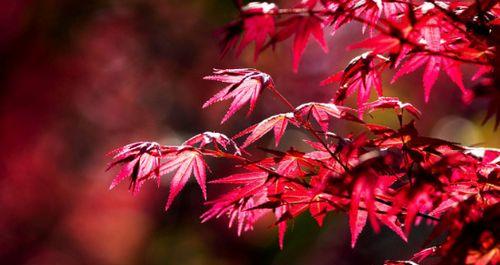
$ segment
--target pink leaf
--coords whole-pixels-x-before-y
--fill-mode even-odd
[[[235,154],[242,154],[237,144],[230,138],[223,134],[214,132],[205,132],[194,136],[184,142],[183,145],[188,145],[193,146],[199,143],[199,148],[204,148],[208,144],[212,143],[216,149],[220,147],[219,146],[226,150],[231,146],[233,147]]]
[[[231,184],[249,184],[257,182],[261,182],[266,180],[269,174],[269,173],[262,171],[258,171],[256,172],[234,174],[227,177],[211,181],[210,183]]]
[[[351,246],[353,249],[356,243],[356,242],[359,235],[362,231],[365,226],[367,219],[367,212],[365,211],[359,211],[360,192],[356,191],[357,192],[353,192],[351,200],[351,207],[349,211],[349,222],[351,234]]]
[[[267,37],[268,36],[273,37],[275,30],[274,19],[271,13],[276,12],[278,8],[274,3],[265,3],[251,2],[242,8],[241,8],[243,19],[243,35],[236,53],[238,56],[245,47],[253,41],[255,42],[254,60],[256,60],[263,47]]]
[[[254,69],[247,68],[243,69],[238,69],[214,70],[214,75],[207,76],[203,79],[217,81],[231,84],[226,87],[204,103],[203,108],[207,107],[213,103],[233,98],[233,101],[221,122],[221,124],[225,122],[228,119],[248,102],[250,102],[249,110],[247,115],[251,113],[254,108],[259,95],[263,88],[269,88],[273,87],[273,81],[269,75]]]
[[[154,142],[137,142],[121,147],[109,153],[113,155],[113,161],[109,164],[108,169],[118,164],[124,164],[118,174],[113,180],[109,188],[112,189],[118,185],[121,182],[127,178],[131,178],[130,189],[134,194],[138,192],[145,181],[151,178],[156,178],[159,184],[160,176],[159,168],[162,155],[168,151],[162,151],[162,149],[170,149],[167,147],[163,147]]]
[[[424,92],[425,98],[425,102],[429,102],[430,94],[431,90],[437,79],[441,65],[441,61],[439,57],[431,56],[428,60],[423,76]]]
[[[174,199],[183,188],[192,174],[194,175],[202,191],[204,199],[206,200],[206,187],[205,183],[206,179],[206,165],[202,157],[201,153],[196,150],[188,148],[184,149],[181,148],[178,153],[176,153],[170,156],[168,162],[162,165],[161,170],[162,173],[167,173],[176,170],[175,174],[172,178],[170,185],[170,191],[166,205],[165,210],[169,208]]]
[[[347,107],[341,106],[336,105],[331,103],[318,103],[312,102],[310,103],[306,103],[299,106],[295,109],[295,113],[304,119],[306,119],[311,115],[316,121],[324,131],[328,131],[328,125],[331,116],[338,119],[343,119],[363,123],[356,116],[351,113],[352,109]]]
[[[278,31],[273,41],[275,42],[280,41],[286,39],[295,33],[293,44],[293,71],[297,73],[300,60],[310,37],[312,35],[321,46],[326,53],[328,50],[323,34],[323,22],[321,18],[313,14],[306,16],[301,15],[292,17],[278,24],[285,27]]]
[[[250,130],[245,130],[244,132],[250,133],[250,134],[242,146],[244,148],[259,139],[272,129],[274,128],[275,141],[275,145],[278,146],[280,140],[286,129],[288,122],[290,121],[294,122],[293,113],[283,113],[285,114],[280,114],[272,116],[264,120],[259,123],[254,127]]]
[[[372,102],[365,104],[363,108],[364,109],[363,111],[371,112],[377,109],[391,108],[395,110],[398,114],[399,115],[401,111],[402,110],[406,110],[411,114],[417,118],[421,117],[421,112],[415,107],[411,104],[409,103],[405,103],[401,102],[398,98],[394,97],[379,97],[378,99]]]

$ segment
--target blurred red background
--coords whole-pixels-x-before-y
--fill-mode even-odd
[[[323,228],[318,228],[310,217],[298,218],[285,239],[285,250],[278,250],[276,229],[264,223],[254,231],[237,238],[235,231],[227,229],[225,219],[200,225],[198,217],[204,210],[200,190],[194,185],[189,185],[167,213],[162,210],[167,194],[167,181],[157,190],[151,183],[135,198],[128,192],[126,183],[110,193],[108,186],[115,172],[103,172],[109,159],[105,154],[116,147],[139,140],[158,141],[167,144],[177,144],[197,133],[212,129],[231,135],[256,121],[282,110],[269,95],[264,94],[257,106],[257,112],[246,120],[242,113],[222,126],[218,125],[226,105],[220,104],[202,111],[201,104],[217,90],[217,85],[200,79],[215,67],[254,67],[271,74],[281,91],[295,104],[310,101],[328,101],[335,91],[333,87],[319,87],[318,82],[342,68],[360,51],[345,51],[345,46],[363,37],[357,25],[342,29],[336,36],[328,36],[330,51],[326,57],[316,44],[309,44],[297,75],[292,73],[289,43],[279,46],[275,52],[266,51],[257,62],[253,62],[253,51],[249,48],[238,60],[232,54],[221,60],[214,31],[235,17],[237,13],[230,0],[130,0],[124,1],[102,0],[79,1],[59,0],[4,0],[0,9],[0,62],[1,112],[0,116],[2,148],[0,163],[0,263],[5,264],[377,264],[386,258],[401,259],[423,244],[423,236],[431,231],[425,226],[413,232],[408,245],[386,230],[376,236],[368,229],[361,236],[356,249],[350,250],[346,216],[330,216]],[[491,123],[481,126],[483,102],[478,101],[468,106],[461,105],[459,91],[442,76],[429,103],[424,104],[419,72],[386,88],[386,94],[411,101],[423,110],[423,117],[418,126],[423,133],[470,145],[500,147],[500,141]],[[301,146],[302,132],[293,130],[286,134],[281,148]],[[213,177],[222,177],[228,165],[217,163],[212,165]],[[209,187],[209,198],[215,198],[218,187]]]

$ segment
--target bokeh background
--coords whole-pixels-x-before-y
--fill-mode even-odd
[[[255,67],[272,75],[280,90],[295,104],[311,101],[328,101],[333,95],[335,87],[319,87],[320,81],[345,66],[360,51],[345,51],[346,45],[362,38],[358,25],[347,26],[334,36],[327,34],[330,50],[326,57],[315,43],[309,44],[297,75],[292,73],[290,43],[279,44],[276,50],[263,53],[257,62],[253,62],[253,49],[248,49],[237,59],[232,53],[221,59],[215,31],[238,15],[231,0],[5,0],[0,3],[0,140],[0,264],[186,264],[380,264],[385,258],[402,259],[421,246],[430,229],[424,225],[414,231],[407,245],[386,229],[376,236],[369,228],[363,232],[354,251],[349,246],[350,237],[345,214],[330,215],[321,229],[307,216],[296,219],[285,239],[285,250],[278,249],[276,228],[264,222],[254,231],[237,238],[236,231],[227,229],[225,219],[199,224],[199,216],[204,210],[201,194],[197,186],[190,183],[166,214],[163,210],[168,188],[168,177],[158,191],[153,184],[144,186],[143,192],[134,197],[128,192],[126,183],[110,193],[108,187],[115,171],[103,172],[110,158],[105,155],[111,149],[134,141],[148,140],[177,145],[196,133],[211,129],[231,135],[251,124],[283,109],[269,94],[263,94],[254,115],[245,120],[243,111],[222,126],[218,124],[228,104],[218,104],[202,112],[201,105],[221,86],[201,79],[214,68]],[[472,145],[499,147],[500,141],[491,121],[481,127],[485,102],[477,101],[467,106],[461,104],[459,90],[442,74],[428,104],[424,104],[419,71],[385,88],[386,95],[399,97],[412,102],[423,110],[423,117],[418,126],[422,133]],[[291,130],[282,141],[281,149],[303,146],[299,139],[308,138],[303,132]],[[224,176],[228,165],[214,162],[211,178]],[[377,121],[394,125],[394,117],[381,113]],[[209,187],[209,198],[214,198],[221,191],[219,187]],[[352,129],[339,124],[341,133]],[[270,138],[265,138],[261,145],[268,146]],[[466,71],[465,77],[471,77],[471,68]]]

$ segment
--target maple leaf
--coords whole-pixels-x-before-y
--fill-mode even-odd
[[[287,223],[285,218],[289,218],[288,217],[285,205],[281,207],[279,207],[275,210],[275,214],[278,224],[278,240],[280,249],[284,249],[284,239],[287,228]]]
[[[275,166],[274,164],[274,168],[276,168],[275,172],[281,176],[293,178],[299,178],[304,177],[308,174],[312,173],[315,167],[319,166],[317,161],[308,156],[304,153],[296,150],[292,148],[285,152],[278,151],[265,148],[260,149],[275,156],[279,160]]]
[[[408,7],[409,6],[405,3],[400,3],[381,0],[372,0],[375,2],[380,1],[378,2],[382,2],[382,7],[385,18],[389,20],[390,21],[398,20],[400,19],[402,14],[404,14]]]
[[[471,98],[471,93],[465,87],[462,80],[462,73],[460,69],[460,62],[444,56],[429,54],[425,52],[420,52],[421,47],[417,47],[415,53],[411,54],[407,60],[395,74],[391,82],[392,84],[400,77],[416,70],[425,64],[423,78],[424,96],[427,103],[430,97],[430,93],[436,81],[441,69],[443,69],[449,77],[459,88],[463,94],[462,98],[464,102],[469,102]],[[455,40],[454,35],[450,32],[444,31],[446,27],[442,27],[439,23],[438,16],[434,16],[434,13],[427,11],[436,8],[432,3],[425,3],[420,6],[423,14],[420,19],[418,24],[413,28],[419,33],[410,37],[419,43],[423,43],[425,48],[433,52],[440,52],[444,53],[448,52],[448,48],[453,48],[452,44]]]
[[[217,151],[220,145],[226,151],[231,145],[234,149],[236,154],[242,154],[237,144],[230,138],[223,134],[214,132],[205,132],[200,134],[196,135],[189,139],[184,142],[183,145],[188,145],[193,146],[199,143],[199,148],[203,148],[208,144],[212,143]]]
[[[210,181],[210,183],[225,184],[253,184],[251,185],[256,184],[261,185],[265,183],[269,175],[270,174],[266,172],[261,170],[255,170],[257,171],[253,171],[245,173],[241,173],[233,174],[229,176],[222,178]]]
[[[214,74],[204,77],[205,80],[212,80],[230,84],[217,93],[203,104],[203,109],[217,102],[229,99],[234,98],[230,106],[228,111],[222,119],[221,124],[223,123],[241,108],[245,103],[250,102],[250,106],[247,116],[253,111],[257,100],[263,88],[273,89],[274,85],[271,77],[267,74],[251,68],[244,68],[240,69],[228,69],[222,70],[214,69]]]
[[[378,223],[374,220],[375,214],[375,204],[373,191],[372,184],[367,183],[368,178],[360,178],[355,183],[352,191],[350,208],[349,213],[349,222],[351,233],[351,247],[354,248],[356,242],[359,235],[362,231],[367,221],[368,217],[370,217],[373,227],[376,232],[380,230]],[[365,211],[359,211],[359,206],[362,199],[366,207]]]
[[[307,189],[303,186],[299,184],[291,182],[285,179],[279,178],[268,186],[268,197],[273,203],[264,207],[272,208],[276,219],[275,225],[278,225],[278,238],[280,249],[283,249],[284,243],[284,238],[287,228],[287,221],[297,216],[306,210],[309,205],[309,199],[307,195]]]
[[[299,106],[295,110],[295,115],[297,115],[308,120],[309,116],[313,115],[312,116],[320,126],[324,132],[328,131],[328,127],[331,116],[338,119],[343,119],[362,123],[362,121],[357,118],[351,113],[352,109],[344,106],[340,106],[330,103],[321,103],[311,102],[309,103],[305,103]]]
[[[281,159],[277,166],[276,172],[283,176],[288,176],[294,178],[300,177],[304,177],[308,173],[308,169],[311,169],[314,165],[318,164],[311,160],[306,157],[305,158],[303,153],[293,150],[287,152]]]
[[[376,233],[381,229],[377,219],[381,220],[385,224],[399,235],[406,241],[406,237],[402,232],[401,228],[394,224],[394,219],[391,220],[390,216],[379,214],[379,210],[387,211],[388,207],[379,202],[378,205],[376,199],[378,194],[386,194],[390,186],[403,174],[383,175],[383,173],[392,171],[390,163],[397,164],[393,153],[380,151],[370,151],[359,156],[359,161],[351,170],[350,174],[355,177],[351,192],[351,197],[349,213],[349,221],[351,233],[351,246],[354,247],[358,237],[365,225],[368,219]],[[363,211],[360,211],[360,206],[364,206]]]
[[[436,189],[433,185],[428,183],[425,183],[416,187],[415,187],[410,190],[408,186],[400,190],[396,196],[395,196],[393,205],[389,213],[391,216],[399,211],[404,207],[406,209],[406,213],[404,223],[404,233],[408,236],[411,230],[413,224],[418,214],[429,212],[433,209],[434,202],[435,198],[439,198],[439,195]]]
[[[236,221],[237,224],[237,233],[239,237],[242,232],[253,230],[253,226],[257,220],[270,210],[266,209],[255,209],[255,206],[262,204],[266,201],[265,193],[261,192],[260,186],[250,185],[233,189],[216,200],[205,203],[212,206],[210,209],[201,215],[202,223],[203,223],[213,218],[218,218],[224,214],[226,214],[229,218],[228,228],[231,228]]]
[[[413,27],[410,21],[405,16],[401,21],[387,20],[389,28],[388,32],[382,32],[379,34],[354,44],[347,46],[349,50],[362,48],[371,50],[371,53],[379,55],[387,53],[390,60],[391,67],[395,66],[399,66],[401,62],[412,49],[413,47],[404,41],[407,39],[415,39],[419,36],[417,32],[413,30]]]
[[[322,18],[315,14],[312,13],[304,15],[297,15],[278,23],[277,25],[283,28],[277,32],[271,40],[271,44],[287,39],[293,35],[294,35],[293,48],[293,71],[297,73],[300,60],[310,37],[312,35],[322,48],[324,52],[328,52],[328,48],[325,41],[323,33],[324,22]],[[305,1],[295,6],[295,8],[307,8],[312,9],[316,1]]]
[[[267,198],[264,186],[268,179],[269,173],[259,169],[255,169],[248,172],[234,174],[227,177],[211,181],[210,183],[244,185],[238,187],[223,195],[215,200],[205,203],[212,207],[201,216],[203,223],[213,218],[217,218],[224,214],[229,215],[229,228],[236,221],[238,225],[237,232],[239,236],[244,231],[252,230],[255,222],[263,215],[270,210],[256,207],[266,202]]]
[[[340,87],[335,96],[334,100],[335,104],[342,104],[345,98],[357,91],[357,100],[358,108],[362,109],[363,105],[367,102],[370,96],[371,88],[374,88],[379,97],[383,95],[382,87],[381,72],[389,63],[388,59],[370,52],[366,52],[361,55],[354,58],[343,71],[329,77],[320,84],[325,85],[336,81],[340,81]],[[358,112],[361,118],[362,112]]]
[[[246,134],[250,134],[245,141],[242,146],[243,149],[259,139],[272,129],[273,129],[275,138],[275,145],[278,146],[279,142],[285,131],[289,122],[297,124],[294,117],[293,113],[284,113],[282,114],[274,115],[265,119],[257,124],[254,125],[237,134],[232,138],[238,138]]]
[[[274,19],[272,14],[278,10],[277,6],[273,3],[259,2],[251,2],[241,8],[243,20],[243,36],[236,52],[237,55],[241,54],[242,50],[253,41],[255,41],[254,61],[256,60],[264,45],[268,35],[272,37],[275,31]]]
[[[390,211],[390,206],[384,203],[379,202],[375,201],[375,203],[377,210],[381,212],[376,214],[378,220],[398,235],[404,242],[408,242],[408,239],[403,230],[403,226],[396,215],[392,215],[386,214]]]
[[[405,12],[407,5],[404,3],[387,2],[382,0],[363,0],[359,1],[350,1],[354,4],[353,9],[355,9],[355,15],[362,17],[368,22],[364,23],[362,29],[365,33],[366,28],[370,27],[372,34],[373,30],[372,25],[378,24],[377,23],[383,14],[387,20],[397,20],[399,15]]]
[[[372,53],[379,54],[385,53],[387,52],[391,54],[399,54],[402,48],[402,42],[397,38],[384,34],[379,34],[379,35],[372,37],[351,45],[347,48],[351,50],[356,49],[364,48],[371,49]]]
[[[332,195],[325,193],[321,193],[323,194],[318,194],[311,200],[310,204],[309,209],[311,216],[315,219],[319,226],[322,226],[325,218],[328,212],[332,211],[336,208],[329,202],[334,200]]]
[[[415,107],[410,103],[404,103],[400,101],[397,97],[379,97],[378,99],[372,102],[368,103],[363,106],[364,111],[367,112],[371,112],[377,109],[391,108],[395,110],[398,115],[402,115],[402,110],[406,110],[407,111],[415,117],[420,119],[421,113],[416,107]]]
[[[309,211],[311,216],[315,219],[319,226],[322,226],[327,213],[331,211],[336,210],[340,200],[331,194],[326,191],[327,184],[331,173],[331,171],[320,167],[316,175],[312,176],[309,184],[311,187],[309,193],[311,194],[311,198],[309,206]],[[303,157],[309,157],[307,154]]]
[[[278,217],[278,222],[285,221],[289,219],[297,216],[306,211],[310,204],[312,199],[310,191],[302,185],[295,183],[290,182],[285,180],[283,181],[278,180],[274,187],[278,187],[275,189],[271,189],[269,197],[274,197],[278,198],[279,202],[278,207],[274,207],[285,211]]]
[[[423,76],[424,96],[427,103],[430,97],[430,93],[437,79],[440,70],[444,69],[446,73],[450,78],[460,89],[463,95],[462,99],[466,102],[470,101],[471,95],[470,91],[465,88],[462,79],[462,74],[458,62],[451,59],[439,56],[432,56],[422,53],[415,54],[402,65],[391,81],[392,84],[400,77],[414,71],[423,65],[426,64]]]
[[[173,201],[178,194],[184,187],[192,174],[195,178],[202,191],[205,201],[207,197],[206,192],[206,174],[207,166],[200,152],[194,148],[189,146],[179,146],[176,153],[171,153],[165,157],[168,161],[161,165],[160,170],[161,175],[174,171],[176,171],[170,183],[170,190],[166,205],[164,210],[168,210]]]
[[[124,164],[119,172],[112,182],[109,188],[111,190],[126,178],[130,178],[131,182],[129,188],[134,194],[138,192],[145,180],[151,177],[156,178],[159,186],[160,176],[159,168],[162,156],[166,151],[162,150],[162,146],[155,142],[135,142],[114,150],[108,154],[113,155],[113,161],[108,166],[107,170],[119,164]]]
[[[241,34],[243,31],[243,20],[236,20],[238,21],[233,21],[225,25],[220,29],[215,32],[215,35],[220,39],[219,44],[221,47],[220,58],[224,57],[231,49],[237,46],[240,39]]]

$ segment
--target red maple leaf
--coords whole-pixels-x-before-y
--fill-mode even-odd
[[[405,241],[407,241],[407,237],[404,233],[396,215],[388,215],[387,213],[391,207],[377,200],[377,194],[385,194],[388,186],[394,183],[397,178],[396,176],[377,176],[372,170],[371,174],[357,179],[353,187],[349,213],[349,221],[351,233],[351,247],[354,247],[359,236],[366,225],[367,220],[369,220],[374,231],[379,232],[380,228],[379,221],[395,232],[399,237]]]
[[[423,46],[414,48],[414,52],[409,54],[407,60],[400,68],[391,81],[392,84],[400,77],[412,72],[426,64],[423,76],[423,83],[425,100],[427,103],[430,97],[430,93],[436,81],[441,69],[445,71],[452,81],[459,87],[462,92],[464,102],[470,101],[471,97],[470,91],[465,88],[462,79],[462,73],[460,69],[460,62],[449,57],[433,54],[436,53],[447,53],[458,48],[455,42],[460,36],[453,31],[449,31],[448,27],[440,24],[439,16],[436,16],[431,12],[426,9],[433,9],[435,6],[429,3],[430,5],[423,4],[421,7],[422,13],[419,22],[413,29],[417,34],[408,35],[413,42],[422,43]],[[425,48],[433,53],[432,55],[425,51],[419,51]]]
[[[193,146],[199,143],[199,148],[203,148],[208,144],[213,144],[216,150],[218,150],[220,145],[226,151],[230,146],[234,148],[235,154],[242,154],[237,144],[230,138],[223,134],[214,132],[205,132],[200,134],[196,135],[189,139],[184,142],[183,145],[188,145]]]
[[[372,102],[364,104],[363,109],[364,112],[371,112],[377,109],[391,108],[395,110],[398,116],[402,115],[402,111],[405,110],[417,118],[421,117],[421,112],[415,107],[409,103],[404,103],[400,101],[397,97],[379,97],[378,99]]]
[[[381,71],[389,65],[389,60],[379,55],[367,52],[354,58],[343,71],[331,76],[322,82],[323,85],[331,83],[336,81],[340,81],[340,87],[335,96],[334,102],[337,104],[342,104],[346,97],[357,91],[357,100],[358,108],[362,109],[363,105],[367,102],[370,96],[371,89],[374,88],[378,95],[378,96],[382,96],[382,88]],[[363,112],[359,112],[360,117]]]
[[[314,171],[314,167],[319,166],[319,164],[313,159],[305,155],[305,153],[296,150],[292,148],[285,152],[265,148],[261,148],[262,150],[275,156],[279,160],[274,167],[276,173],[283,177],[288,177],[291,179],[300,178],[304,177]]]
[[[439,56],[432,56],[422,53],[417,53],[410,56],[410,58],[405,62],[394,76],[391,82],[392,84],[400,77],[414,71],[423,65],[426,64],[423,76],[424,96],[427,103],[430,97],[430,93],[436,81],[441,69],[443,69],[450,78],[460,89],[463,95],[462,97],[465,102],[471,101],[471,92],[465,88],[462,79],[462,74],[459,66],[460,63],[451,59]]]
[[[124,164],[118,174],[113,180],[109,188],[112,189],[125,179],[130,177],[131,181],[129,188],[134,194],[138,192],[144,181],[150,178],[156,178],[159,186],[160,176],[159,168],[163,151],[161,145],[155,142],[135,142],[110,152],[113,157],[113,161],[109,164],[108,169],[118,164]]]
[[[370,25],[375,25],[384,14],[386,19],[395,21],[405,12],[407,5],[404,3],[391,2],[380,0],[362,0],[360,1],[347,1],[352,3],[353,7],[355,10],[354,14],[365,19],[368,22],[363,24],[363,32],[370,27],[372,33],[374,28]]]
[[[358,155],[358,163],[353,167],[349,173],[354,177],[351,193],[351,197],[349,213],[349,221],[351,232],[351,246],[354,247],[358,237],[365,225],[368,219],[375,232],[380,231],[380,226],[377,220],[380,220],[399,235],[405,240],[407,239],[403,234],[401,228],[393,223],[396,221],[385,214],[380,214],[388,211],[388,207],[376,199],[378,195],[388,194],[389,188],[393,183],[403,175],[394,173],[390,175],[384,174],[392,170],[387,169],[398,165],[396,155],[389,152],[375,151],[371,151]],[[353,147],[355,148],[364,141],[362,137]],[[376,170],[381,168],[385,168],[381,173]]]
[[[246,134],[250,134],[245,141],[241,147],[244,148],[251,144],[259,139],[272,129],[274,130],[275,141],[275,145],[278,146],[279,142],[285,131],[289,122],[292,122],[293,124],[297,124],[294,117],[293,113],[284,113],[282,114],[274,115],[265,119],[257,124],[254,125],[237,134],[232,138],[238,138]]]
[[[297,73],[300,60],[310,37],[312,35],[320,45],[325,52],[329,51],[324,38],[323,28],[324,26],[323,20],[320,16],[310,13],[312,14],[300,15],[294,16],[286,20],[280,22],[276,25],[283,27],[282,29],[277,32],[271,41],[272,44],[287,39],[293,35],[295,35],[293,43],[293,71]],[[303,8],[303,5],[298,5],[297,8]]]
[[[166,156],[167,161],[161,165],[160,172],[161,175],[174,171],[176,171],[170,183],[170,190],[167,202],[164,210],[168,210],[173,201],[178,194],[184,187],[192,174],[195,178],[202,191],[205,201],[207,197],[206,192],[206,173],[207,167],[201,153],[197,150],[189,146],[180,146],[177,151]]]
[[[206,108],[214,103],[232,98],[234,98],[230,106],[228,111],[222,119],[221,124],[223,123],[242,107],[245,103],[250,102],[250,106],[247,116],[253,111],[257,100],[263,88],[267,88],[272,89],[274,85],[271,77],[267,74],[251,68],[244,68],[242,69],[228,69],[222,70],[214,69],[214,74],[204,77],[205,80],[212,80],[230,84],[213,96],[203,104],[203,108]]]
[[[227,184],[235,184],[240,186],[223,195],[215,200],[205,203],[212,207],[201,216],[203,223],[213,218],[217,218],[224,214],[229,215],[229,227],[231,227],[236,220],[237,224],[237,232],[239,236],[242,231],[252,230],[255,222],[263,215],[270,210],[257,207],[268,201],[266,195],[266,190],[264,186],[268,180],[269,173],[258,169],[252,169],[250,167],[248,172],[234,174],[227,177],[211,181],[210,183]]]
[[[299,106],[295,109],[295,113],[304,120],[308,120],[308,119],[312,114],[312,116],[320,126],[323,131],[328,131],[328,127],[330,119],[330,117],[358,122],[362,122],[351,113],[352,109],[344,106],[340,106],[330,103],[318,103],[313,102],[309,103],[305,103]]]
[[[236,54],[239,55],[245,47],[253,41],[255,41],[254,60],[256,60],[263,47],[268,36],[272,37],[275,32],[274,18],[272,14],[278,10],[277,6],[273,3],[264,3],[252,2],[241,8],[241,14],[243,18],[243,34],[239,45]]]
[[[378,54],[382,54],[387,52],[391,54],[396,54],[400,52],[402,47],[401,43],[399,39],[385,34],[379,34],[379,35],[369,38],[349,46],[348,49],[359,49],[364,48],[371,49],[373,53]]]

